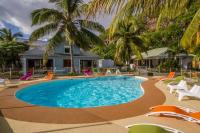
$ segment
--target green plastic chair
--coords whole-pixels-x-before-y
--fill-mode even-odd
[[[97,68],[92,68],[93,73],[99,73],[101,71]]]
[[[152,125],[135,125],[129,128],[129,132],[127,133],[171,133],[169,132],[163,128],[158,126]]]

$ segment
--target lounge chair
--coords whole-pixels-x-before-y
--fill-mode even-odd
[[[146,123],[142,123],[140,124],[135,124],[126,126],[126,128],[129,128],[129,133],[185,133],[183,132],[173,128],[157,124]]]
[[[170,83],[166,86],[170,89],[170,93],[173,93],[174,90],[188,90],[187,86],[187,82],[185,80],[181,80],[178,84],[172,85],[174,84]]]
[[[158,79],[161,81],[168,80],[169,79],[173,79],[175,75],[175,72],[170,72],[168,76],[166,77],[162,77]]]
[[[21,80],[29,80],[32,76],[32,72],[30,71],[28,72],[23,76],[19,79]]]
[[[4,85],[2,86],[6,88],[18,87],[19,85],[20,84],[15,81],[14,83],[12,80],[12,82],[9,80],[1,79],[0,77],[0,85]],[[7,81],[7,82],[6,83],[6,81]]]
[[[198,98],[200,98],[200,86],[194,85],[191,90],[187,91],[189,90],[177,90],[178,96],[178,100],[180,101],[186,96]]]
[[[107,75],[111,75],[112,73],[110,69],[107,69],[106,74]]]
[[[5,83],[5,79],[1,79],[0,77],[0,84],[4,86],[7,85]]]
[[[119,69],[116,69],[116,75],[121,74],[121,73]]]
[[[161,115],[173,117],[181,118],[187,121],[196,123],[200,124],[200,112],[196,112],[192,110],[181,108],[177,106],[164,105],[160,105],[160,106],[153,107],[149,110],[151,110],[151,112],[146,114],[146,116],[159,115]]]
[[[46,77],[45,75],[45,79],[48,80],[52,80],[54,76],[54,73],[53,72],[49,72],[48,72]]]
[[[87,69],[83,71],[84,75],[87,76],[91,76],[93,74],[91,70],[89,69]]]

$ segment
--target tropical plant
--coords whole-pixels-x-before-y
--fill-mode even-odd
[[[27,50],[29,46],[26,44],[17,40],[17,38],[22,37],[23,37],[23,34],[21,32],[13,33],[12,32],[10,29],[2,28],[4,29],[0,29],[0,62],[2,69],[5,69],[5,66],[8,66],[10,63],[12,67],[13,67],[17,65],[19,66],[20,65],[20,61],[19,54]]]
[[[48,41],[48,44],[46,49],[46,53],[47,57],[48,55],[55,47],[59,45],[63,42],[70,45],[71,49],[71,72],[75,73],[74,65],[73,50],[73,46],[76,45],[82,48],[87,49],[92,47],[95,45],[101,45],[105,43],[94,33],[91,31],[104,32],[104,27],[98,23],[96,22],[84,19],[83,18],[82,14],[85,8],[85,5],[84,5],[82,0],[50,0],[48,1],[56,5],[56,7],[51,9],[47,8],[38,9],[33,11],[31,15],[32,19],[32,24],[33,26],[38,25],[42,25],[41,27],[37,29],[32,33],[30,37],[30,41],[35,41],[42,37],[49,35],[52,36]]]
[[[170,48],[175,47],[179,47],[180,39],[183,33],[183,29],[179,23],[177,24],[173,24],[169,26],[164,29],[160,29],[159,31],[152,31],[144,32],[146,33],[142,35],[145,39],[146,37],[146,44],[148,44],[148,47],[151,49],[163,47],[168,47]]]
[[[95,46],[95,47],[91,49],[91,53],[92,52],[100,56],[101,58],[106,59],[110,59],[114,60],[114,55],[116,50],[115,45],[115,44],[110,42],[109,38],[108,33],[109,30],[107,28],[106,32],[103,33],[98,36],[103,40],[104,40],[105,46],[101,47],[103,46]]]
[[[23,37],[23,34],[20,32],[15,33],[13,34],[11,30],[12,29],[3,28],[1,29],[0,30],[0,41],[8,42],[15,41],[16,41],[17,38],[22,37]]]
[[[199,10],[197,11],[195,16],[191,23],[187,29],[183,37],[181,42],[183,47],[190,50],[192,53],[191,46],[191,45],[194,46],[199,44],[199,35],[200,37],[199,29],[200,11],[200,7],[198,4],[199,0],[126,0],[128,1],[122,0],[92,0],[94,1],[90,2],[89,9],[90,9],[88,13],[90,15],[94,15],[98,12],[111,13],[115,11],[117,12],[117,14],[111,25],[110,35],[111,33],[112,35],[117,26],[116,25],[122,20],[128,16],[132,15],[137,16],[143,17],[144,18],[148,17],[149,18],[157,18],[157,29],[159,29],[163,19],[166,18],[170,19],[174,19],[181,14],[187,11],[188,7],[190,7],[192,3],[197,3],[198,7]]]
[[[185,32],[181,40],[181,42],[182,46],[190,52],[194,52],[196,48],[200,45],[200,7],[199,9],[194,17],[192,21]]]
[[[114,43],[110,43],[112,44],[109,44],[103,47],[99,46],[97,46],[92,49],[91,48],[91,52],[92,52],[100,56],[101,58],[106,59],[110,59],[114,60],[114,58],[116,50],[116,45]]]
[[[110,13],[114,11],[119,11],[122,9],[124,9],[130,13],[138,14],[141,13],[144,15],[152,15],[159,14],[162,12],[166,12],[162,14],[168,14],[168,16],[174,14],[179,14],[183,9],[181,8],[186,8],[187,6],[193,0],[126,0],[128,1],[120,0],[92,0],[92,2],[90,4],[90,11],[91,13],[95,13],[99,11],[104,11],[102,12]],[[168,11],[171,9],[173,9],[173,11]]]
[[[140,29],[136,20],[134,17],[129,17],[122,21],[120,22],[117,27],[115,31],[111,37],[110,35],[112,42],[114,42],[116,45],[115,60],[117,63],[121,63],[123,64],[128,63],[129,65],[131,57],[131,56],[136,55],[140,60],[142,57],[141,52],[146,50],[146,48],[141,37],[139,36],[140,32]]]
[[[112,24],[113,25],[112,28],[116,29],[116,26],[115,26],[118,22],[131,15],[143,17],[157,17],[158,19],[158,27],[157,25],[158,29],[161,22],[162,22],[163,18],[168,18],[172,19],[176,17],[185,11],[190,4],[193,0],[126,0],[128,1],[122,0],[93,0],[91,3],[90,1],[89,10],[90,8],[89,13],[90,14],[94,15],[95,13],[100,12],[111,13],[115,11],[117,12],[117,14]]]
[[[144,35],[145,39],[146,37],[148,41],[147,43],[148,45],[151,49],[153,48],[164,47],[168,47],[171,49],[175,49],[173,50],[177,52],[179,51],[179,53],[181,48],[182,50],[181,39],[186,29],[192,20],[198,10],[200,6],[200,1],[198,2],[192,2],[190,6],[187,11],[183,13],[176,18],[173,23],[171,23],[164,28],[159,29],[161,30],[156,31],[152,31],[147,29]],[[176,48],[178,51],[175,50]]]

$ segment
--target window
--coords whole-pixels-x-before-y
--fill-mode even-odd
[[[63,60],[63,67],[71,67],[71,60],[69,59],[65,59],[67,60]]]
[[[66,54],[70,54],[70,47],[69,46],[65,46],[65,52]]]

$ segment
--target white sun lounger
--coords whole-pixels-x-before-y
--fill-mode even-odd
[[[5,86],[5,79],[1,79],[0,77],[0,84]]]
[[[139,125],[150,125],[160,127],[164,129],[170,133],[185,133],[183,132],[178,130],[170,127],[158,124],[150,123],[138,123],[140,124],[136,124],[125,126],[125,128],[128,128]]]
[[[187,82],[185,80],[181,80],[177,85],[173,85],[170,83],[166,86],[170,89],[170,93],[173,93],[174,90],[188,90],[187,86]]]
[[[116,75],[119,74],[121,74],[120,70],[118,68],[116,71]]]
[[[191,90],[187,91],[189,90],[177,90],[177,92],[179,96],[178,97],[179,102],[180,101],[186,96],[198,98],[200,98],[200,86],[196,85],[194,85]]]
[[[108,69],[106,72],[106,75],[111,75],[112,74],[111,70]]]

